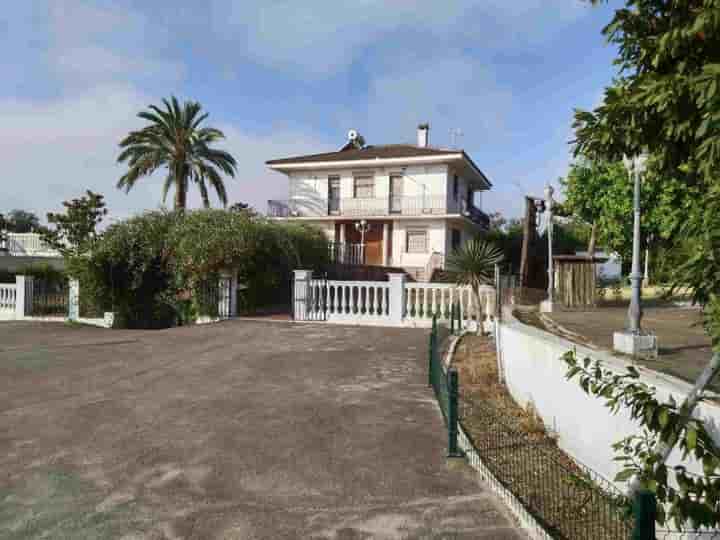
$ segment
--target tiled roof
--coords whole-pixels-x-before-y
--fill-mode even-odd
[[[404,158],[430,156],[439,156],[453,154],[464,153],[463,150],[440,149],[429,147],[422,147],[406,144],[396,144],[392,145],[383,145],[369,146],[359,149],[350,149],[333,152],[292,157],[267,161],[267,165],[279,165],[293,163],[305,163],[360,160],[375,159]]]

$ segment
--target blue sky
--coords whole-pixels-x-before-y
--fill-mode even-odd
[[[225,146],[239,161],[238,179],[227,181],[231,201],[242,200],[264,211],[267,198],[286,198],[287,180],[263,166],[266,159],[334,150],[343,144],[348,128],[358,129],[370,144],[414,141],[417,123],[431,123],[431,145],[448,146],[452,127],[463,131],[458,140],[495,185],[483,200],[484,210],[519,216],[524,193],[540,194],[545,183],[565,174],[570,157],[569,148],[573,107],[590,108],[600,103],[603,89],[616,73],[612,61],[616,52],[600,33],[619,1],[593,8],[580,0],[411,1],[407,0],[297,1],[211,0],[204,2],[122,0],[42,2],[9,2],[0,16],[0,63],[4,67],[0,91],[0,153],[4,162],[0,212],[18,207],[44,214],[88,188],[105,193],[112,216],[119,218],[160,205],[161,178],[150,178],[128,195],[113,187],[124,169],[115,163],[118,141],[130,130],[143,126],[135,113],[171,94],[200,101],[210,113],[210,122],[226,132]],[[195,193],[189,203],[200,203]]]

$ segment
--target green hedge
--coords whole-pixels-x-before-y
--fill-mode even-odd
[[[112,225],[101,236],[90,255],[74,259],[68,263],[68,271],[80,279],[83,297],[87,296],[103,310],[115,311],[124,326],[138,328],[160,328],[188,322],[200,315],[212,315],[216,306],[207,301],[209,287],[216,283],[220,271],[233,268],[237,270],[239,281],[246,286],[241,296],[243,311],[251,311],[267,305],[289,302],[291,270],[301,267],[317,267],[327,263],[328,249],[324,234],[318,228],[276,222],[242,213],[220,210],[198,210],[182,212],[149,212]]]

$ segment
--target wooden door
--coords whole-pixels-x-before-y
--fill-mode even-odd
[[[375,265],[379,266],[383,264],[382,239],[382,224],[377,222],[373,222],[371,230],[365,235],[365,241],[366,245],[365,250],[365,264],[370,265]]]

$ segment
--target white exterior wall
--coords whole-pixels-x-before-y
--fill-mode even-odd
[[[446,220],[441,219],[435,220],[423,219],[425,220],[397,220],[393,222],[392,255],[391,266],[406,267],[424,267],[427,263],[431,254],[435,251],[446,254],[447,238]],[[428,232],[428,250],[424,253],[407,253],[406,236],[408,229],[426,229]]]
[[[612,444],[623,438],[640,432],[638,423],[631,420],[627,410],[623,409],[613,416],[601,399],[585,394],[576,380],[568,381],[564,378],[568,366],[560,359],[565,352],[574,348],[580,361],[587,356],[602,361],[604,367],[620,373],[626,372],[625,367],[631,364],[606,352],[587,349],[559,337],[514,321],[503,321],[499,326],[499,337],[504,374],[508,388],[516,401],[522,406],[532,404],[548,428],[558,434],[558,446],[611,481],[620,468],[613,458]],[[690,391],[691,385],[672,377],[638,367],[642,381],[657,388],[660,401],[666,400],[671,393],[679,403]],[[720,406],[709,402],[701,402],[696,409],[696,416],[704,419],[715,440],[720,443]],[[691,472],[700,473],[702,469],[698,463],[690,458],[685,464]],[[676,449],[668,460],[668,465],[677,465],[683,460]]]
[[[312,215],[327,215],[328,177],[333,176],[339,176],[341,188],[340,199],[350,198],[354,197],[354,173],[359,172],[373,174],[375,179],[374,198],[387,198],[389,194],[389,179],[391,174],[401,174],[405,176],[403,184],[403,197],[418,197],[424,195],[446,196],[448,184],[448,169],[445,164],[424,166],[392,167],[373,169],[350,169],[302,172],[297,172],[289,174],[289,198],[300,203],[303,212]]]

